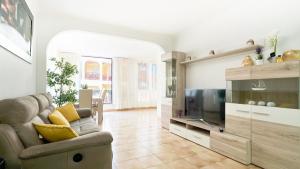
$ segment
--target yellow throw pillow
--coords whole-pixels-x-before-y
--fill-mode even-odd
[[[50,142],[54,142],[64,140],[73,138],[78,137],[78,134],[70,127],[63,125],[45,124],[41,124],[33,123],[34,126],[40,135],[48,141]]]
[[[48,118],[49,118],[50,121],[54,124],[59,125],[63,125],[70,126],[70,124],[68,120],[57,110],[56,109],[53,113],[49,114]]]
[[[73,104],[71,103],[69,103],[65,105],[56,109],[70,122],[72,122],[80,119],[80,118]]]

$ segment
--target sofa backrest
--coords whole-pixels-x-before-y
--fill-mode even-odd
[[[0,101],[0,124],[7,124],[11,126],[15,131],[19,137],[25,147],[28,147],[40,144],[42,144],[42,142],[39,138],[39,136],[37,132],[32,124],[33,122],[38,123],[44,123],[44,121],[38,116],[39,112],[39,105],[37,99],[36,99],[32,96],[24,96],[26,97],[21,97],[13,99],[8,99]]]
[[[52,104],[52,96],[49,94],[38,94],[36,95],[31,95],[37,100],[39,107],[39,111],[38,115],[44,122],[45,123],[50,124],[50,122],[48,118],[48,115],[53,112],[55,108]]]

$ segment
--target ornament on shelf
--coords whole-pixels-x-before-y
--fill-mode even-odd
[[[186,59],[188,61],[192,60],[191,59],[191,56],[187,56]]]
[[[209,55],[215,55],[215,51],[214,50],[210,50]]]
[[[244,67],[249,66],[253,66],[254,64],[252,58],[250,56],[246,56],[242,62],[242,66]]]
[[[284,61],[285,61],[300,60],[300,50],[289,50],[284,52],[282,57]]]
[[[276,63],[280,63],[284,61],[281,55],[278,55],[276,59]]]
[[[262,49],[263,51],[262,47],[257,47],[256,50],[256,54],[257,54],[255,62],[256,62],[256,65],[262,65],[264,62],[263,54],[262,53]]]
[[[247,43],[247,45],[251,46],[255,45],[255,44],[253,39],[249,39],[246,43]]]

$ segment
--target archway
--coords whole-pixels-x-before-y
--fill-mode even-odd
[[[101,58],[111,58],[113,64],[112,69],[113,69],[112,73],[113,79],[112,91],[113,104],[105,107],[110,108],[115,108],[119,109],[141,107],[152,107],[155,103],[155,107],[160,102],[160,89],[162,81],[162,76],[159,76],[161,69],[161,65],[160,58],[161,54],[165,52],[163,48],[154,43],[140,40],[109,35],[76,30],[70,30],[68,31],[64,31],[59,33],[52,38],[47,46],[46,54],[47,58],[46,63],[46,69],[51,68],[51,64],[49,62],[49,58],[54,57],[67,57],[68,61],[78,65],[79,69],[83,71],[82,58],[83,56],[88,57]],[[136,81],[138,80],[138,63],[146,64],[148,73],[149,74],[147,88],[142,90],[139,89]],[[82,73],[77,78],[77,88],[80,88],[80,82],[83,78]]]

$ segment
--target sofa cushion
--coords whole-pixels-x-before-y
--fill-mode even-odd
[[[42,119],[44,123],[48,124],[52,124],[51,123],[48,117],[50,113],[51,115],[52,112],[54,112],[49,109],[45,109],[45,110],[38,114],[38,116]]]
[[[26,97],[22,97],[14,99],[8,99],[0,101],[0,123],[7,124],[8,124],[14,128],[17,134],[24,145],[25,147],[29,147],[35,145],[41,144],[42,143],[40,139],[39,138],[38,134],[32,125],[32,122],[36,122],[43,123],[43,122],[37,115],[39,111],[39,108],[37,100],[34,97],[30,96],[24,96]]]
[[[78,135],[71,127],[63,125],[45,124],[33,123],[36,129],[47,141],[52,142],[60,141],[73,138],[78,137]]]
[[[57,110],[63,114],[66,119],[70,122],[72,122],[80,119],[80,118],[73,104],[71,103],[67,103],[67,104],[61,107],[57,108]]]
[[[70,123],[71,127],[80,135],[83,135],[91,133],[100,131],[100,129],[97,124],[95,120],[91,117],[87,117],[89,118],[81,118],[80,120],[73,122]]]
[[[70,127],[70,124],[66,118],[57,110],[54,111],[54,112],[49,115],[49,120],[53,123],[51,124],[61,125],[65,125],[69,127]]]
[[[35,129],[32,123],[44,123],[37,115],[33,120],[26,123],[16,124],[14,127],[15,130],[23,144],[25,148],[30,147],[36,145],[38,145],[44,143],[40,140],[38,132]]]
[[[26,97],[22,97],[14,99],[8,99],[0,101],[0,123],[12,125],[20,123],[25,123],[31,121],[38,114],[39,110],[39,108],[37,100],[31,96],[24,96]]]
[[[41,94],[36,94],[38,95],[32,95],[38,102],[39,108],[39,112],[41,112],[48,108],[50,104],[48,99],[45,95]]]
[[[92,116],[92,110],[89,108],[78,108],[77,111],[78,115],[79,113],[80,118],[84,118]]]
[[[52,105],[53,103],[53,99],[50,93],[42,93],[48,100],[49,101],[49,105]]]

